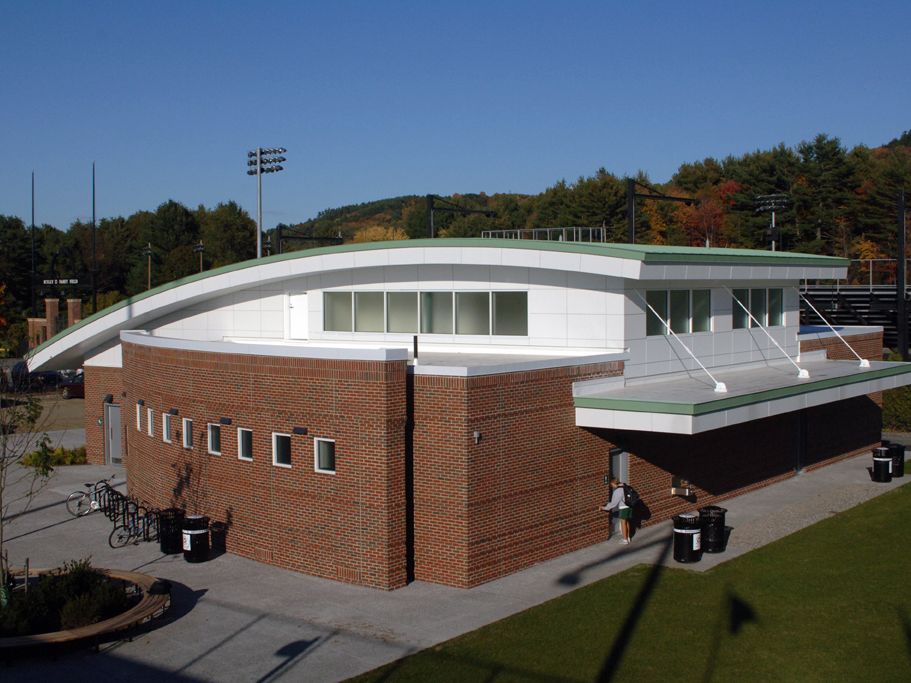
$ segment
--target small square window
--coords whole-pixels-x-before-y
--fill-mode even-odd
[[[185,449],[192,449],[193,445],[193,432],[192,434],[193,425],[192,420],[188,418],[183,418],[182,423],[183,430],[182,439],[182,444]]]
[[[162,438],[165,443],[172,443],[171,434],[171,420],[172,416],[168,413],[162,413]]]
[[[221,455],[221,428],[219,424],[210,424],[208,426],[208,453],[215,455]]]
[[[272,433],[272,440],[273,462],[275,466],[291,468],[291,437],[289,434],[277,433]]]
[[[153,422],[153,412],[152,408],[147,408],[147,433],[150,437],[154,435]]]
[[[314,467],[316,472],[331,473],[336,473],[335,446],[335,441],[330,439],[316,438],[314,441]]]
[[[243,428],[237,428],[238,452],[238,458],[243,460],[252,461],[253,459],[253,433],[251,429]]]

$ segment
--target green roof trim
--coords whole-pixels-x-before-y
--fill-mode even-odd
[[[697,403],[686,403],[598,397],[576,397],[573,404],[577,408],[585,408],[696,416],[747,406],[862,382],[911,373],[911,363],[902,363],[893,366],[842,377],[829,378],[822,380],[783,387]]]
[[[60,332],[26,354],[27,359],[64,337],[102,317],[160,293],[180,286],[223,274],[272,263],[320,256],[329,254],[407,248],[510,248],[600,256],[639,261],[647,265],[676,264],[761,265],[825,267],[832,268],[847,267],[851,261],[842,258],[785,252],[772,252],[756,250],[615,243],[588,243],[535,240],[468,238],[438,238],[359,243],[316,248],[268,256],[227,265],[166,283],[101,310]]]

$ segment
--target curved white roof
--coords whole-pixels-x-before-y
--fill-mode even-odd
[[[847,260],[821,256],[749,250],[617,244],[591,244],[519,240],[470,239],[439,239],[353,244],[294,252],[234,264],[168,283],[107,308],[66,329],[29,353],[29,369],[77,367],[84,358],[119,342],[120,331],[141,329],[154,320],[228,293],[308,275],[356,268],[422,264],[509,266],[584,273],[634,280],[791,280],[845,277]]]

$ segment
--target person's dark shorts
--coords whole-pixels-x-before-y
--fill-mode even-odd
[[[618,513],[619,519],[624,520],[631,520],[633,511],[632,508],[627,507],[625,508],[619,508]]]

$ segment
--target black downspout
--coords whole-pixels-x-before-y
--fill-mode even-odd
[[[408,367],[406,374],[406,411],[405,434],[405,483],[406,575],[407,583],[414,581],[415,575],[414,528],[414,432],[415,425],[414,418],[414,374],[413,367]]]

